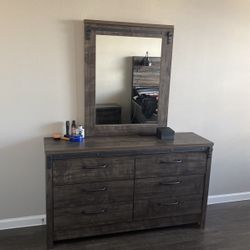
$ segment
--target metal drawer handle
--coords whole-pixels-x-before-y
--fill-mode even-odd
[[[161,182],[158,184],[163,185],[177,185],[181,183],[181,181],[176,181],[174,182],[166,182],[168,183]]]
[[[108,165],[106,164],[98,166],[82,166],[83,169],[104,169],[108,167]]]
[[[100,187],[102,188],[92,189],[85,189],[85,188],[81,190],[84,192],[96,192],[103,191],[107,191],[107,187]]]
[[[162,160],[161,159],[160,164],[175,163],[181,163],[184,161],[180,159],[178,159],[176,160],[170,161],[166,161]]]
[[[179,205],[180,204],[177,200],[176,202],[168,203],[158,203],[159,206],[170,206]]]
[[[83,210],[82,209],[81,214],[86,215],[93,215],[105,213],[107,210],[106,209],[102,209],[98,211],[87,211]]]

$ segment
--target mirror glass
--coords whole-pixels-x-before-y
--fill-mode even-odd
[[[158,99],[159,94],[161,50],[162,38],[135,37],[100,35],[96,35],[96,99],[96,124],[120,124],[143,123],[157,123]]]

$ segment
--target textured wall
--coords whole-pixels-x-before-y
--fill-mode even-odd
[[[0,219],[45,213],[45,179],[43,145],[43,137],[49,135],[55,130],[61,130],[62,121],[75,118],[79,121],[83,121],[84,114],[83,85],[83,19],[94,19],[133,22],[158,23],[175,25],[175,31],[169,113],[169,125],[177,131],[194,131],[215,142],[215,147],[212,170],[210,194],[217,194],[250,191],[250,175],[248,146],[250,142],[250,114],[249,109],[250,83],[250,5],[249,1],[217,0],[206,1],[194,0],[102,0],[0,0],[0,32],[1,36],[0,51],[0,115]]]

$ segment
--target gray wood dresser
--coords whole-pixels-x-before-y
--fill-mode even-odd
[[[73,143],[65,141],[55,141],[50,138],[45,138],[47,193],[47,218],[48,244],[51,248],[54,243],[61,240],[129,231],[195,223],[204,228],[208,193],[211,159],[213,143],[193,133],[176,133],[174,141],[163,141],[153,136],[124,136],[102,137],[89,137],[82,143]]]

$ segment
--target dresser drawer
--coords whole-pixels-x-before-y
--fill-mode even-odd
[[[97,181],[103,181],[129,179],[133,179],[134,173],[134,161],[132,158],[124,157],[119,157],[117,158],[83,158],[60,160],[55,160],[53,164],[53,181],[55,185],[60,185],[77,183]]]
[[[160,197],[159,198],[178,196],[187,195],[191,195],[195,194],[198,195],[202,195],[203,191],[204,180],[204,176],[200,175],[192,175],[190,176],[167,177],[157,178],[136,179],[135,183],[135,199],[144,199]]]
[[[55,186],[53,191],[54,203],[54,208],[62,208],[67,207],[87,205],[100,204],[104,204],[115,203],[124,201],[131,202],[133,201],[133,180],[123,180],[125,181],[102,182],[98,182],[82,184],[76,184],[60,186]]]
[[[162,199],[157,199],[139,200],[135,202],[134,213],[134,218],[137,220],[155,218],[175,216],[180,216],[190,214],[199,214],[201,213],[202,205],[202,197],[200,196],[189,196],[185,197],[178,197],[167,199],[168,198]]]
[[[98,226],[98,225],[120,223],[124,222],[128,222],[132,220],[132,210],[133,206],[132,203],[127,203],[99,205],[94,205],[74,207],[68,208],[54,209],[54,230],[56,231],[73,229],[74,228]]]
[[[202,153],[178,153],[164,154],[144,157],[136,159],[136,178],[154,177],[163,176],[193,175],[200,174],[204,174],[206,170],[206,153]]]

